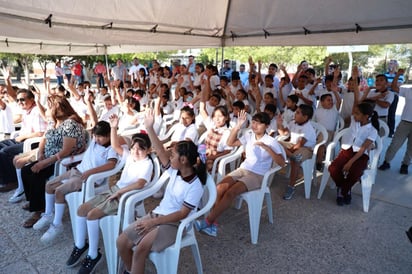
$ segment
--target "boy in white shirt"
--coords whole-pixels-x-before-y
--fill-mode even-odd
[[[306,87],[308,79],[306,76],[307,75],[301,75],[298,80],[297,88],[291,91],[290,95],[294,94],[298,96],[299,100],[298,103],[298,105],[305,104],[313,106],[315,100],[313,95],[309,94],[309,92],[310,90]]]
[[[328,143],[332,141],[336,128],[337,122],[339,117],[339,113],[333,102],[332,94],[328,93],[324,93],[320,98],[320,107],[315,110],[314,116],[313,120],[318,123],[325,127],[328,133],[328,138],[327,143],[319,147],[317,155],[316,166],[317,170],[322,171],[322,163],[324,159],[326,146]]]
[[[313,110],[312,105],[301,104],[297,109],[295,113],[295,120],[289,123],[286,128],[283,124],[283,120],[278,117],[277,123],[279,135],[284,136],[290,135],[290,142],[279,141],[284,147],[287,155],[290,160],[291,169],[290,174],[290,179],[288,187],[283,197],[286,200],[290,200],[295,192],[295,186],[298,174],[299,168],[302,162],[312,157],[313,149],[316,144],[316,132],[310,122],[313,115]]]

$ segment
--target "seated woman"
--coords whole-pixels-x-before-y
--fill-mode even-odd
[[[245,192],[251,191],[260,188],[265,173],[271,169],[273,160],[279,167],[285,164],[286,155],[282,147],[274,138],[269,136],[266,131],[270,123],[270,119],[267,113],[262,112],[255,114],[252,118],[252,134],[246,134],[237,139],[237,135],[242,126],[247,121],[246,113],[243,109],[239,115],[238,121],[236,125],[232,130],[227,142],[231,146],[238,146],[242,145],[245,147],[246,157],[239,168],[227,175],[217,186],[217,198],[214,206],[209,214],[206,218],[195,223],[197,230],[211,236],[217,236],[217,229],[216,220],[232,203],[237,196]]]
[[[45,134],[39,146],[38,160],[22,168],[22,176],[26,198],[30,202],[23,207],[34,213],[22,226],[26,228],[30,228],[40,219],[41,215],[45,208],[45,185],[48,178],[54,174],[54,164],[62,158],[82,152],[85,148],[86,142],[84,132],[83,121],[80,117],[74,110],[66,98],[56,95],[52,95],[48,97],[51,106],[51,115],[55,123],[55,128],[49,129]]]

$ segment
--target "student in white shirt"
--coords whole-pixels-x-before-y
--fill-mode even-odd
[[[285,163],[286,155],[280,144],[266,133],[267,128],[270,122],[268,114],[261,112],[254,115],[252,119],[251,132],[246,133],[242,137],[237,138],[238,133],[242,126],[247,120],[245,111],[241,111],[236,125],[232,130],[227,142],[231,146],[237,146],[244,145],[246,156],[239,168],[225,176],[223,180],[217,184],[217,199],[214,206],[206,218],[195,223],[197,230],[211,236],[217,237],[217,227],[216,220],[226,209],[230,207],[234,199],[240,194],[260,188],[264,175],[272,166],[273,161],[282,167]]]
[[[203,186],[206,182],[207,175],[204,162],[199,159],[196,145],[190,141],[180,141],[171,150],[165,150],[153,128],[154,118],[150,111],[146,114],[145,125],[153,147],[157,154],[159,159],[170,178],[166,188],[164,197],[156,208],[146,215],[129,225],[117,239],[117,248],[120,256],[126,268],[126,271],[132,273],[144,273],[146,259],[151,251],[159,252],[174,243],[176,236],[178,226],[180,221],[195,212],[203,195]]]

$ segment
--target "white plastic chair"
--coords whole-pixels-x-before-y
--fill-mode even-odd
[[[316,144],[313,150],[313,154],[312,157],[302,162],[301,166],[303,170],[304,177],[305,197],[306,199],[310,199],[311,185],[314,178],[316,178],[316,170],[315,166],[317,155],[318,147],[326,143],[328,138],[328,134],[326,128],[320,124],[315,122],[311,121],[311,123],[314,128],[316,132],[316,137],[322,136],[322,140]]]
[[[177,273],[180,254],[182,248],[190,246],[193,254],[198,273],[203,273],[203,269],[198,244],[196,239],[195,232],[193,225],[194,220],[202,216],[210,210],[215,202],[217,193],[215,183],[210,175],[208,175],[204,193],[208,195],[208,200],[204,207],[182,220],[179,225],[176,237],[175,243],[160,252],[151,252],[149,257],[155,265],[158,274],[172,274]],[[182,234],[186,228],[186,235]]]
[[[235,208],[240,209],[243,200],[246,202],[248,206],[250,229],[251,239],[252,244],[257,244],[259,231],[261,213],[263,205],[264,198],[266,198],[266,202],[268,214],[269,222],[273,225],[273,213],[271,195],[270,190],[270,186],[273,180],[273,175],[282,168],[276,165],[266,172],[263,178],[261,188],[256,190],[245,192],[238,196],[235,203]],[[218,174],[219,182],[226,174],[226,166],[233,163],[236,168],[240,165],[240,159],[243,152],[243,145],[235,153],[221,160],[219,164],[219,169]],[[283,156],[286,160],[286,154],[283,150]]]
[[[85,202],[86,202],[95,196],[95,194],[103,191],[108,189],[108,184],[107,179],[111,176],[119,172],[124,166],[127,158],[125,152],[114,168],[110,170],[90,175],[87,179],[82,185],[81,191],[73,192],[65,195],[65,199],[66,199],[69,210],[72,228],[73,238],[76,239],[76,221],[75,221],[77,213],[78,207]],[[104,179],[102,183],[98,185],[99,189],[95,189],[95,182]],[[74,157],[73,160],[77,160],[77,157]],[[68,165],[65,161],[64,165]]]
[[[383,146],[382,142],[382,138],[378,136],[375,142],[376,146],[373,150],[373,157],[370,153],[370,157],[368,167],[364,172],[360,180],[361,185],[362,189],[363,209],[364,212],[368,212],[369,208],[371,191],[372,186],[375,181],[379,157],[382,151]],[[330,178],[330,174],[328,168],[332,162],[333,158],[332,154],[336,146],[340,145],[340,139],[351,130],[347,128],[338,133],[335,137],[333,141],[328,145],[327,149],[324,169],[322,178],[321,183],[318,194],[318,199],[320,199],[328,182]]]
[[[116,244],[116,239],[122,230],[123,219],[124,217],[124,212],[127,199],[136,193],[140,192],[144,192],[153,187],[159,179],[161,170],[159,161],[156,155],[152,152],[153,166],[154,171],[152,179],[143,189],[130,191],[122,195],[119,201],[119,205],[117,215],[112,215],[106,216],[100,220],[100,226],[102,233],[104,243],[107,266],[109,274],[115,274],[117,270],[118,264],[118,254]]]

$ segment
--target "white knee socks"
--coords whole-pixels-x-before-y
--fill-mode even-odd
[[[87,220],[86,217],[84,217],[76,216],[76,220],[75,218],[76,224],[76,234],[75,243],[76,247],[80,249],[84,247],[85,245],[87,228],[86,221]]]
[[[48,194],[46,191],[45,196],[45,204],[46,202],[45,211],[45,215],[51,215],[53,214],[53,210],[55,203],[55,194]]]
[[[58,226],[62,225],[62,220],[65,208],[65,204],[55,203],[55,213],[53,223],[53,225]]]
[[[99,234],[99,221],[98,219],[96,220],[87,220],[87,226],[89,241],[89,245],[88,254],[92,259],[96,258],[98,254]]]

